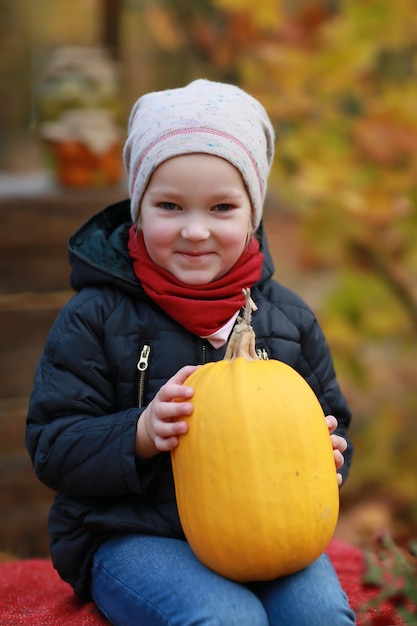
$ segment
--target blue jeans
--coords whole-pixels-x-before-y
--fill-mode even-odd
[[[344,626],[355,624],[355,616],[340,585],[335,572],[327,556],[323,555],[309,567],[293,575],[266,582],[243,584],[231,581],[206,568],[194,555],[188,544],[184,541],[168,538],[140,535],[115,535],[101,546],[95,556],[92,571],[92,595],[100,610],[114,626],[189,626],[193,625],[230,626]]]

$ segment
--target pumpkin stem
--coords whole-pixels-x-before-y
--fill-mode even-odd
[[[255,350],[255,333],[251,325],[252,316],[252,312],[257,310],[257,306],[252,299],[250,289],[242,289],[246,302],[243,317],[239,316],[230,338],[228,344],[224,360],[232,360],[238,357],[243,357],[246,361],[259,360]]]

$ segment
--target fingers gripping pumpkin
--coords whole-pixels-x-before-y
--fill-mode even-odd
[[[207,566],[225,576],[238,581],[268,580],[300,570],[311,563],[324,551],[334,532],[339,512],[339,493],[332,447],[323,411],[314,393],[304,379],[288,365],[275,360],[259,360],[255,352],[254,333],[250,323],[253,303],[247,290],[245,318],[240,319],[229,342],[225,360],[206,364],[191,375],[185,383],[194,388],[193,404],[194,410],[189,422],[189,430],[172,453],[172,461],[179,515],[187,539],[196,556]]]

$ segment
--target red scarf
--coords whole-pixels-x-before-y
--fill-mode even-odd
[[[245,305],[245,298],[242,292],[242,288],[251,288],[259,279],[261,275],[263,259],[257,240],[253,237],[234,266],[222,277],[207,284],[199,285],[188,285],[176,279],[171,273],[154,263],[147,252],[141,230],[137,233],[135,224],[130,228],[128,246],[129,254],[132,260],[135,274],[140,281],[146,293],[167,313],[192,333],[202,337],[209,336],[227,323],[237,311]]]

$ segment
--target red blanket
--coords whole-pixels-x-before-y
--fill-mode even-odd
[[[82,604],[77,600],[69,586],[60,579],[49,560],[31,559],[0,563],[0,626],[7,626],[66,626],[70,624],[74,626],[108,626],[108,622],[102,617],[93,603]],[[372,624],[380,626],[391,626],[404,624],[396,615],[394,608],[386,602],[377,609],[373,609],[364,614],[358,610],[361,605],[378,594],[378,589],[364,586],[361,582],[364,571],[363,555],[360,550],[335,539],[329,545],[327,552],[339,576],[341,583],[349,598],[351,606],[358,613],[358,625],[367,626]]]

